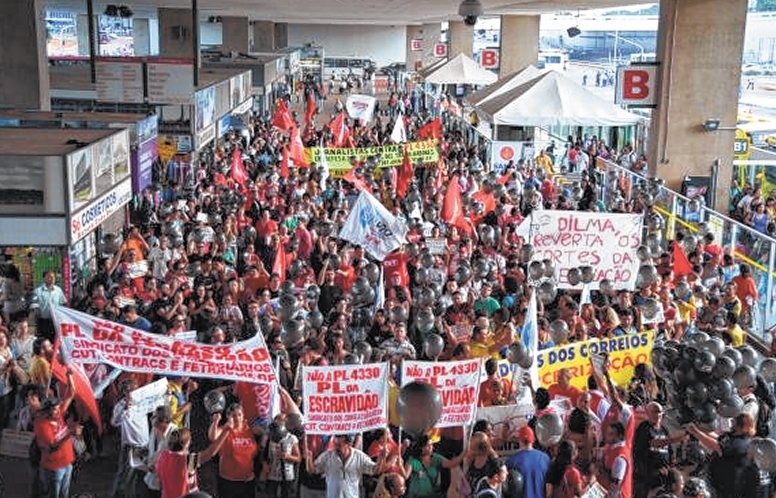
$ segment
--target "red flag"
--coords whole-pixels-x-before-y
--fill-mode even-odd
[[[692,272],[692,265],[680,244],[675,239],[673,242],[673,272],[675,277],[679,277],[691,274]]]
[[[479,224],[480,221],[490,212],[495,211],[496,207],[496,202],[495,197],[493,193],[486,193],[481,190],[475,193],[472,197],[475,201],[482,204],[483,208],[482,215],[477,217],[473,220],[475,224]]]
[[[444,183],[445,169],[445,165],[444,158],[440,156],[437,166],[436,175],[434,186],[435,189],[438,193],[443,187]]]
[[[289,153],[290,157],[294,162],[294,164],[297,168],[308,164],[304,150],[304,145],[302,141],[300,132],[298,127],[293,127],[291,131],[290,149]]]
[[[506,185],[509,181],[512,176],[512,172],[505,172],[504,174],[499,177],[498,183],[501,185]]]
[[[290,175],[289,158],[289,154],[288,147],[284,147],[282,153],[281,165],[280,172],[280,176],[285,179],[288,179]]]
[[[441,216],[442,220],[451,226],[455,226],[471,234],[473,230],[471,226],[471,222],[464,217],[462,200],[460,186],[457,174],[449,182],[447,191],[444,198]]]
[[[272,120],[272,125],[284,131],[290,130],[295,124],[293,117],[284,99],[278,100]]]
[[[341,111],[331,122],[330,126],[333,136],[333,142],[335,147],[342,147],[350,137],[350,131],[345,121],[345,113]]]
[[[403,163],[399,171],[397,179],[396,191],[398,198],[403,199],[406,195],[407,191],[414,175],[414,168],[405,147],[404,154]]]
[[[311,92],[307,92],[307,96],[305,114],[305,123],[309,128],[313,123],[313,116],[316,110],[316,101],[314,91],[309,91]]]
[[[246,182],[249,178],[244,166],[240,149],[236,147],[233,152],[232,163],[230,173],[230,177],[237,183],[244,187]]]
[[[360,165],[356,164],[343,176],[343,180],[344,180],[350,183],[354,186],[359,190],[365,190],[368,192],[372,192],[371,188],[367,185],[363,179],[356,176],[356,170]]]
[[[278,243],[272,269],[272,273],[279,275],[281,283],[285,281],[286,273],[286,256],[284,247],[282,241]]]
[[[102,433],[103,427],[97,402],[89,380],[81,366],[75,364],[70,366],[73,373],[73,379],[75,386],[75,402],[84,410],[97,426],[99,433]],[[51,364],[52,374],[61,384],[67,385],[67,368],[58,360],[58,339],[55,348],[55,354]]]
[[[217,185],[225,185],[227,181],[225,176],[221,173],[215,173],[214,178],[214,183]]]
[[[423,126],[418,129],[416,133],[417,137],[421,140],[434,139],[438,139],[442,138],[442,125],[440,120],[441,119],[437,118]]]

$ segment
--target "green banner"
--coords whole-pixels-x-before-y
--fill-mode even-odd
[[[364,160],[372,156],[380,156],[380,163],[378,168],[402,166],[403,154],[406,147],[408,155],[413,164],[422,163],[438,163],[439,157],[436,139],[391,145],[360,148],[323,148],[329,168],[331,177],[342,177],[352,166],[350,158],[355,157],[359,160]],[[306,155],[309,163],[320,164],[321,147],[305,148]]]

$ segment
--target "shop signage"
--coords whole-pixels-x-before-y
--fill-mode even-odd
[[[71,243],[78,241],[98,227],[103,222],[112,215],[118,211],[131,200],[132,194],[132,190],[131,181],[125,181],[120,184],[96,200],[80,211],[72,215],[70,223]]]
[[[192,103],[194,89],[193,84],[193,63],[189,60],[178,60],[158,59],[153,62],[147,63],[147,90],[149,102],[161,104],[177,104],[186,105]]]
[[[251,97],[240,104],[231,111],[231,114],[236,115],[241,115],[247,113],[252,109],[253,103],[253,98]]]
[[[208,127],[200,131],[197,135],[197,148],[198,150],[209,143],[215,139],[216,131],[216,127],[214,123]]]
[[[158,156],[157,137],[154,137],[139,144],[138,148],[132,153],[133,173],[133,190],[139,193],[152,184],[153,178],[153,165]]]

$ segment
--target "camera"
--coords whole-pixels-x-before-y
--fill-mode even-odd
[[[479,0],[463,0],[459,6],[458,13],[463,19],[466,26],[473,26],[476,24],[478,17],[482,16],[484,12],[483,7]]]

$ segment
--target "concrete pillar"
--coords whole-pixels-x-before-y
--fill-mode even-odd
[[[151,47],[150,38],[149,19],[133,18],[133,36],[134,56],[147,56],[151,54],[150,45]]]
[[[274,49],[276,50],[286,48],[288,47],[288,23],[275,23],[274,28]]]
[[[448,35],[449,44],[448,57],[451,59],[462,53],[469,57],[473,57],[473,26],[467,26],[461,21],[450,21]]]
[[[729,189],[732,176],[732,162],[747,8],[747,0],[661,0],[656,58],[660,64],[658,87],[658,106],[652,116],[648,148],[649,170],[652,175],[665,179],[670,188],[678,191],[685,176],[711,176],[714,165],[718,163],[718,177],[716,193],[716,208],[723,211],[728,207]],[[719,119],[722,127],[731,129],[705,133],[701,125],[709,118]]]
[[[502,77],[520,70],[531,64],[536,66],[538,62],[540,16],[536,15],[501,15],[500,77]]]
[[[3,47],[0,53],[0,107],[10,107],[22,109],[31,109],[50,110],[50,89],[47,56],[46,34],[42,0],[15,0],[0,2],[0,46]]]
[[[407,26],[406,66],[410,70],[424,68],[430,66],[440,59],[435,53],[435,47],[441,40],[441,23],[435,23],[433,24],[413,25]],[[413,40],[420,40],[420,50],[413,50]]]
[[[271,21],[257,21],[253,21],[253,52],[274,52],[275,48],[275,23]]]
[[[222,17],[222,51],[226,53],[237,52],[241,52],[246,53],[250,51],[249,26],[249,21],[247,17]]]
[[[76,16],[76,29],[78,53],[79,56],[89,56],[89,39],[88,16],[85,14],[81,14]],[[94,26],[98,26],[96,22]]]
[[[192,13],[191,9],[167,8],[158,8],[159,30],[159,55],[162,57],[195,59],[197,54],[194,53],[192,42],[192,38],[194,35]]]

